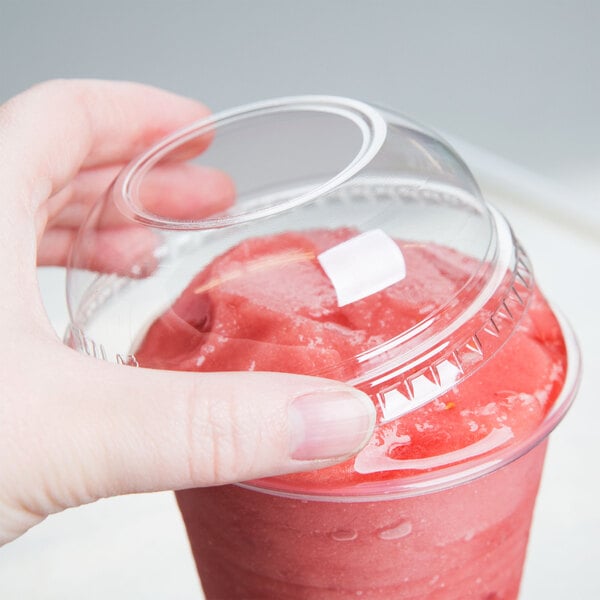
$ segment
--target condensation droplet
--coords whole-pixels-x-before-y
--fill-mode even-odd
[[[392,527],[384,529],[378,532],[378,537],[383,540],[395,540],[400,539],[409,535],[412,531],[412,523],[407,520],[403,520],[398,523]]]
[[[333,540],[342,542],[355,540],[358,536],[357,531],[352,529],[342,529],[340,530],[333,531],[330,535]]]

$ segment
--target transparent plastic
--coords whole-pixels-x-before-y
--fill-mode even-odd
[[[73,247],[66,283],[71,322],[65,341],[84,354],[129,366],[198,371],[275,370],[317,375],[345,381],[370,394],[378,413],[374,439],[353,459],[321,471],[247,482],[240,485],[177,492],[207,598],[372,598],[516,598],[547,436],[564,416],[574,398],[580,374],[578,345],[564,318],[554,313],[536,288],[529,260],[503,216],[485,201],[466,164],[440,136],[394,113],[345,98],[308,96],[267,101],[218,114],[171,135],[130,163],[93,208]]]
[[[280,265],[318,265],[331,288],[311,306],[293,307],[294,287],[280,286],[266,302],[309,313],[339,310],[345,321],[325,325],[358,328],[371,306],[364,303],[373,295],[392,294],[422,267],[422,259],[411,265],[411,252],[425,248],[435,262],[442,254],[448,270],[457,265],[456,281],[442,289],[429,290],[426,278],[408,289],[419,309],[404,320],[389,319],[376,333],[336,349],[335,360],[322,360],[322,354],[302,367],[301,372],[344,380],[370,393],[377,406],[379,424],[391,422],[446,394],[492,359],[517,330],[535,288],[530,263],[504,218],[483,199],[475,180],[459,156],[438,135],[395,114],[346,98],[310,96],[272,100],[221,113],[176,132],[131,162],[93,208],[74,245],[68,270],[67,293],[71,320],[66,339],[74,348],[91,356],[132,366],[198,370],[196,364],[166,350],[140,357],[140,345],[159,314],[170,311],[169,334],[201,347],[211,341],[202,337],[212,316],[201,300],[205,291],[226,293],[231,282],[257,272],[268,281],[281,275]],[[247,240],[305,231],[342,231],[333,239],[317,240],[312,247],[285,245],[272,254],[209,277],[192,292],[201,307],[190,311],[173,304],[199,273],[220,256]],[[293,343],[266,332],[255,339],[288,354]],[[227,342],[248,337],[248,326],[226,331]],[[487,457],[494,446],[505,447],[507,440],[499,435],[483,452]],[[553,415],[567,411],[569,400],[554,405]],[[576,354],[571,343],[570,373],[577,372]],[[265,487],[276,492],[277,484],[264,482]],[[255,319],[240,312],[237,319]]]

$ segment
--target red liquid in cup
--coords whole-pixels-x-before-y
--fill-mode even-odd
[[[531,436],[549,411],[564,383],[567,356],[560,328],[545,300],[533,289],[529,308],[508,341],[479,369],[433,401],[399,419],[380,425],[368,446],[354,459],[323,470],[272,479],[265,485],[296,494],[337,496],[337,501],[293,499],[233,486],[182,491],[177,495],[206,595],[208,599],[335,599],[358,598],[397,599],[509,599],[517,597],[533,508],[543,464],[545,442],[501,469],[457,487],[388,500],[380,498],[399,481],[418,475],[432,475],[451,464],[469,470],[470,462],[500,444],[516,444]],[[334,288],[317,261],[318,254],[356,234],[345,229],[283,234],[245,241],[220,257],[198,274],[169,310],[153,323],[136,354],[140,366],[185,370],[258,370],[314,374],[343,364],[344,378],[351,379],[361,368],[352,357],[389,339],[388,331],[406,331],[451,297],[467,302],[464,292],[473,260],[433,244],[400,242],[408,278],[343,308],[338,308]],[[378,486],[379,495],[359,501],[354,497],[361,485]]]

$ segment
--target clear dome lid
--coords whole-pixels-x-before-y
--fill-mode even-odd
[[[511,335],[525,309],[533,286],[530,268],[506,221],[485,202],[471,173],[453,149],[437,135],[393,113],[342,97],[308,96],[267,101],[214,115],[166,138],[127,166],[92,210],[73,247],[68,273],[69,345],[92,356],[129,365],[184,370],[285,370],[345,380],[370,392],[377,401],[379,422],[388,422],[433,400],[481,367]]]

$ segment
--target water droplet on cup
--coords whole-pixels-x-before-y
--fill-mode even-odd
[[[333,540],[342,542],[347,541],[351,541],[355,540],[358,536],[357,531],[352,529],[342,529],[340,530],[333,531],[330,535]]]
[[[395,540],[400,539],[409,535],[412,531],[412,523],[407,520],[403,520],[389,528],[384,529],[378,532],[378,537],[383,540]]]

